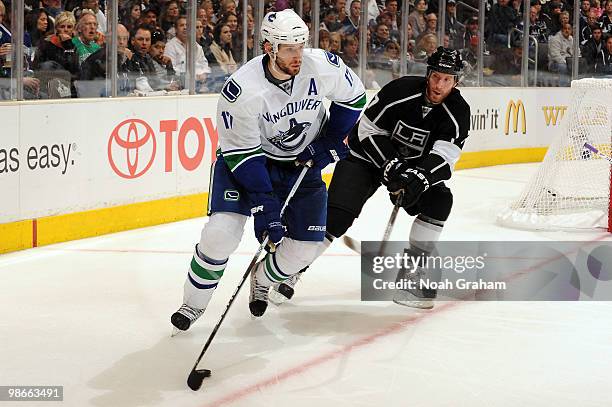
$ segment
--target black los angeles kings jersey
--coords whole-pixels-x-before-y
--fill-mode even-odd
[[[400,156],[415,164],[413,168],[418,168],[429,173],[431,182],[435,184],[449,179],[468,135],[470,112],[470,108],[457,89],[453,89],[449,95],[442,103],[434,105],[427,102],[425,97],[426,85],[426,78],[418,77],[403,77],[391,82],[381,89],[368,106],[358,124],[352,129],[349,139],[350,154],[358,158],[370,162],[380,169],[385,161]]]

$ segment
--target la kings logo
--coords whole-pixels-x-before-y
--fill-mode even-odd
[[[298,148],[303,144],[307,134],[308,129],[311,127],[311,123],[307,122],[297,122],[296,118],[291,118],[289,122],[289,129],[286,131],[281,131],[269,140],[273,145],[283,151],[292,151]]]
[[[421,157],[423,154],[430,132],[430,131],[410,126],[399,120],[392,134],[391,139],[396,141],[400,144],[399,151],[402,156],[409,159]]]

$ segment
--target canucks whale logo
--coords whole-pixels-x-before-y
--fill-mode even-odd
[[[302,145],[306,137],[307,131],[312,124],[308,122],[297,122],[296,118],[291,118],[289,122],[290,128],[286,131],[281,131],[269,140],[273,145],[283,151],[291,151],[296,149]]]

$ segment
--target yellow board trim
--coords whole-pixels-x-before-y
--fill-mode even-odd
[[[95,236],[203,216],[207,213],[208,192],[192,195],[175,197],[139,203],[130,204],[22,221],[0,224],[0,254],[23,249]],[[523,148],[521,149],[493,150],[474,152],[464,152],[456,166],[456,169],[463,169],[505,164],[535,162],[543,160],[547,148]],[[333,174],[324,174],[322,179],[329,185]]]
[[[23,249],[31,248],[33,244],[33,220],[24,220],[22,221],[14,222],[10,223],[0,224],[0,254]]]

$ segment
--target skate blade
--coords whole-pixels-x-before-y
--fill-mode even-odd
[[[173,330],[171,334],[171,338],[176,336],[177,335],[182,331],[175,327],[173,327]]]
[[[434,305],[433,301],[427,300],[407,300],[393,299],[393,302],[399,305],[412,308],[421,309],[431,309],[435,306]]]
[[[286,297],[277,291],[273,289],[272,288],[269,292],[268,297],[269,302],[273,303],[274,305],[279,306],[288,301],[287,297]]]

